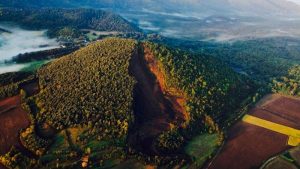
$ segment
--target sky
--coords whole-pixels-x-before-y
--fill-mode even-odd
[[[288,1],[294,2],[300,5],[300,0],[288,0]]]

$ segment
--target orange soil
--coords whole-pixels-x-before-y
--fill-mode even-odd
[[[148,48],[144,47],[144,57],[147,63],[147,65],[149,69],[155,76],[158,84],[166,99],[170,101],[174,110],[176,119],[178,121],[184,122],[188,120],[189,120],[189,114],[186,110],[186,98],[184,92],[181,91],[173,87],[167,86],[166,79],[164,72],[160,66],[159,68],[159,64],[158,62],[155,58],[154,56]]]
[[[164,78],[163,74],[160,71],[157,66],[157,62],[154,60],[154,56],[150,53],[148,49],[145,49],[145,53],[140,51],[133,56],[131,62],[130,71],[137,81],[134,93],[134,110],[136,119],[135,120],[134,133],[131,133],[129,137],[129,143],[148,154],[156,154],[158,153],[153,146],[155,138],[160,134],[165,131],[170,130],[174,124],[182,124],[186,119],[184,114],[185,110],[185,100],[178,95],[171,95],[166,89]]]
[[[228,139],[221,151],[208,168],[211,169],[245,169],[258,168],[266,160],[290,148],[287,144],[288,136],[284,135],[256,126],[240,121],[229,130]],[[293,128],[300,129],[299,119],[300,121],[300,100],[276,95],[272,97],[268,96],[259,104],[249,112],[250,115]]]

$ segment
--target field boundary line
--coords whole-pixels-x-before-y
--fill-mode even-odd
[[[5,113],[18,107],[15,105],[10,107],[9,107],[1,111],[0,110],[0,115]]]

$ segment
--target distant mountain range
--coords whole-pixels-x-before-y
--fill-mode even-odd
[[[3,0],[0,3],[1,6],[34,7],[92,7],[103,8],[122,9],[139,10],[144,8],[149,10],[169,12],[189,12],[193,13],[216,14],[230,14],[266,16],[283,15],[291,15],[296,16],[300,15],[300,5],[290,1],[286,0],[183,0],[185,1],[177,0],[166,0],[164,1],[156,0],[90,0],[29,0],[25,1],[21,0]]]

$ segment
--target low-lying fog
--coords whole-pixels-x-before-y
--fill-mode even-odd
[[[10,61],[15,55],[31,52],[45,50],[49,49],[56,48],[59,46],[58,42],[54,39],[50,39],[45,35],[45,31],[35,31],[25,30],[21,28],[16,25],[8,23],[0,23],[0,28],[8,31],[11,33],[5,32],[4,32],[0,30],[0,73],[10,72],[15,71],[17,71],[27,66],[29,64],[13,64],[11,63],[7,64],[6,61]]]
[[[231,41],[258,38],[281,37],[287,37],[300,38],[300,18],[292,17],[279,17],[273,18],[269,17],[265,18],[261,17],[255,17],[232,15],[223,16],[219,15],[204,15],[192,13],[189,14],[185,13],[173,13],[157,12],[144,9],[140,11],[132,11],[120,12],[121,15],[128,20],[138,25],[139,27],[148,32],[155,32],[168,37],[185,38],[195,40]]]

